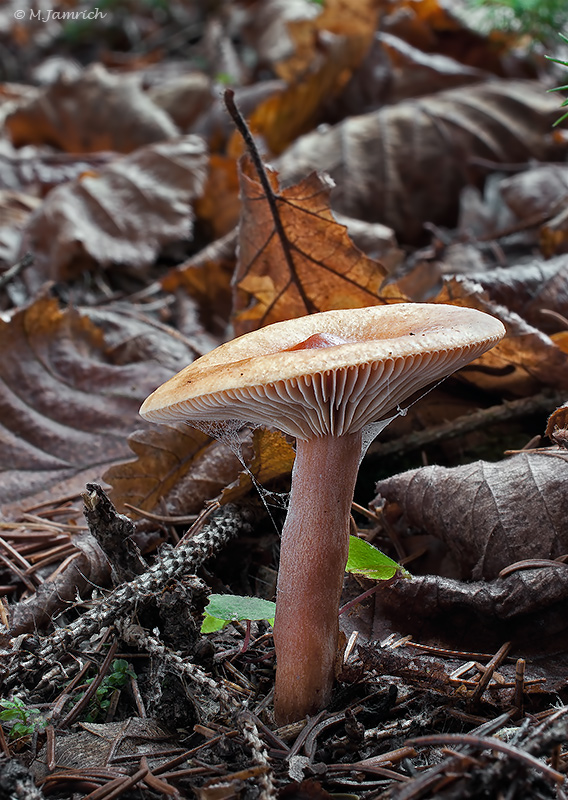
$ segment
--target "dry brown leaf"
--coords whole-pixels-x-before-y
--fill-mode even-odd
[[[247,471],[242,471],[237,482],[223,491],[222,498],[223,503],[234,502],[250,491],[253,485],[260,486],[268,485],[271,481],[288,476],[292,469],[295,457],[295,451],[292,445],[281,432],[258,428],[254,430],[252,441],[253,447],[253,456]]]
[[[541,453],[519,454],[498,463],[481,461],[453,468],[430,466],[400,474],[379,482],[376,487],[377,497],[373,505],[381,505],[384,498],[387,502],[385,513],[389,514],[389,506],[403,514],[403,525],[431,535],[445,543],[462,579],[495,579],[500,571],[511,564],[524,559],[553,559],[568,552],[568,523],[564,509],[565,486],[568,479],[568,453],[555,450]]]
[[[551,386],[557,389],[568,388],[568,353],[563,351],[549,336],[531,325],[513,311],[492,301],[482,287],[466,278],[456,277],[447,281],[442,290],[436,297],[436,302],[448,303],[476,308],[499,318],[507,328],[507,336],[490,351],[477,360],[475,365],[466,367],[468,380],[483,388],[501,393],[508,392],[521,396],[530,396],[545,386]]]
[[[484,70],[468,66],[455,59],[438,53],[426,53],[398,37],[383,31],[377,31],[367,54],[339,96],[326,107],[326,118],[335,121],[407,99],[466,85],[488,79],[491,75]]]
[[[228,321],[232,310],[232,288],[231,284],[236,262],[236,253],[237,231],[235,229],[224,237],[213,242],[197,254],[168,272],[162,279],[161,284],[164,291],[174,293],[183,288],[198,303],[201,321],[207,330],[218,331],[226,338]]]
[[[0,403],[2,423],[0,442],[0,502],[7,510],[19,507],[24,499],[59,485],[63,494],[81,489],[86,480],[97,480],[107,466],[128,457],[126,434],[139,424],[138,409],[141,402],[154,387],[172,375],[177,365],[191,361],[196,355],[180,337],[141,319],[130,318],[125,310],[98,311],[99,323],[91,321],[85,313],[73,309],[61,310],[55,299],[41,298],[13,315],[8,322],[0,321]]]
[[[99,64],[93,64],[76,78],[63,76],[46,88],[35,98],[15,110],[7,116],[5,126],[15,146],[47,144],[72,153],[92,153],[106,149],[127,154],[142,146],[177,136],[179,132],[172,119],[145,95],[135,77],[127,75],[112,76]]]
[[[294,53],[287,59],[279,60],[275,67],[277,74],[289,83],[304,78],[321,56],[322,43],[325,39],[325,31],[343,39],[342,68],[347,70],[352,69],[360,63],[372,41],[377,25],[379,0],[327,0],[321,13],[311,19],[291,20],[287,26],[294,45]]]
[[[321,13],[315,15],[313,5],[302,3],[285,3],[274,1],[260,4],[255,19],[255,26],[260,32],[260,53],[271,62],[276,73],[289,84],[287,88],[264,101],[250,117],[251,128],[261,134],[272,152],[278,154],[293,142],[298,135],[312,129],[317,122],[323,107],[331,98],[339,93],[363,58],[372,42],[377,23],[378,11],[378,0],[327,0]]]
[[[21,232],[33,212],[39,205],[40,201],[32,195],[14,191],[2,189],[0,193],[0,261],[9,266],[16,261],[21,243]]]
[[[396,4],[388,0],[382,0],[381,29],[400,37],[411,45],[429,53],[441,54],[457,60],[466,65],[490,71],[497,75],[534,76],[534,58],[529,55],[523,58],[522,50],[527,51],[526,47],[516,49],[519,42],[517,33],[494,30],[485,35],[469,28],[463,14],[461,4],[446,3],[440,0],[397,0]]]
[[[332,196],[334,208],[352,217],[379,221],[393,228],[397,235],[408,241],[418,239],[425,221],[441,224],[455,224],[460,190],[466,184],[482,177],[482,172],[471,163],[476,158],[488,159],[497,163],[524,162],[531,160],[560,160],[566,151],[566,143],[557,143],[550,132],[558,110],[555,100],[542,91],[542,85],[526,81],[494,81],[467,87],[467,91],[454,89],[381,109],[375,112],[348,119],[326,130],[319,130],[299,138],[276,162],[282,183],[286,184],[300,180],[313,169],[328,172],[338,185]]]
[[[237,164],[235,159],[222,155],[212,154],[209,163],[209,171],[206,183],[201,197],[196,201],[195,210],[197,217],[210,228],[214,238],[222,237],[231,231],[238,222],[240,211],[239,184]]]
[[[415,635],[418,641],[455,649],[494,651],[506,641],[511,641],[524,657],[531,654],[536,662],[541,661],[545,677],[553,682],[552,691],[565,687],[567,664],[558,653],[566,653],[566,603],[568,599],[568,566],[558,563],[536,569],[521,570],[491,581],[464,582],[434,575],[421,575],[394,583],[377,596],[370,638],[384,638],[389,627],[404,635]],[[535,673],[534,662],[529,671]]]
[[[235,330],[240,334],[274,322],[330,309],[365,307],[383,302],[390,298],[404,300],[395,287],[381,288],[387,273],[382,264],[367,257],[352,244],[345,227],[334,221],[329,204],[330,183],[314,173],[300,183],[275,194],[273,208],[277,217],[276,221],[263,189],[248,160],[244,160],[241,172],[242,210],[239,237],[239,260],[235,277],[237,292],[235,306]]]
[[[185,424],[152,426],[149,430],[135,432],[128,439],[129,447],[138,458],[111,467],[104,475],[104,480],[112,486],[111,499],[120,511],[125,509],[124,502],[147,511],[154,509],[159,504],[164,513],[171,515],[185,515],[199,512],[206,501],[216,498],[227,485],[234,481],[242,468],[241,462],[225,445],[210,438],[207,434]],[[245,453],[249,451],[243,442]]]
[[[214,98],[212,80],[203,72],[189,72],[149,90],[148,95],[155,104],[165,111],[182,132],[188,132],[197,119],[212,105]]]
[[[565,448],[568,443],[568,403],[564,403],[553,412],[548,418],[545,433],[553,442]]]
[[[545,312],[552,311],[568,318],[568,256],[564,255],[549,260],[535,259],[529,262],[470,274],[469,279],[478,283],[484,288],[492,301],[504,306],[518,314],[528,323],[541,330],[550,333],[558,330],[558,320]]]
[[[93,265],[123,264],[139,271],[146,269],[154,260],[161,246],[169,242],[189,237],[192,229],[192,202],[201,192],[205,178],[207,158],[204,140],[195,136],[186,136],[166,142],[150,145],[116,161],[98,173],[91,173],[53,190],[27,226],[23,248],[34,251],[37,274],[44,280],[62,280],[74,278]]]

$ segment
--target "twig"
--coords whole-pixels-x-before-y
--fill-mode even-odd
[[[387,455],[405,453],[439,441],[454,438],[487,426],[529,415],[553,410],[563,403],[566,397],[565,392],[542,392],[531,397],[510,401],[505,401],[501,404],[466,414],[450,422],[434,426],[430,426],[427,430],[411,433],[389,442],[375,442],[370,448],[367,455],[367,459],[382,458]]]
[[[275,195],[255,142],[246,122],[236,105],[234,99],[234,90],[226,89],[224,95],[225,105],[244,141],[248,152],[257,173],[267,201],[273,220],[276,233],[279,239],[284,257],[291,274],[297,278],[297,272],[290,244],[283,226]],[[295,286],[309,314],[319,310],[305,293],[301,281],[296,279]]]
[[[16,277],[25,269],[33,264],[34,260],[34,256],[28,251],[23,257],[0,276],[0,290]]]
[[[494,656],[490,660],[486,666],[484,672],[471,696],[470,701],[472,703],[478,702],[481,698],[495,671],[505,659],[511,647],[511,642],[507,642],[502,645]]]

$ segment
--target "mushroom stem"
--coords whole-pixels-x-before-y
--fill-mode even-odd
[[[277,663],[275,691],[275,711],[278,724],[285,724],[315,713],[329,702],[334,677],[339,635],[338,614],[349,545],[349,518],[360,458],[362,437],[360,432],[335,437],[330,435],[297,441],[289,508],[282,535],[274,633]]]

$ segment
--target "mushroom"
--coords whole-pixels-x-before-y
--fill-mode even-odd
[[[141,416],[155,422],[237,419],[276,428],[296,438],[296,452],[288,511],[282,534],[274,632],[276,656],[275,713],[279,725],[296,720],[323,708],[329,701],[334,679],[339,635],[338,612],[348,551],[350,511],[366,428],[391,416],[413,393],[451,374],[495,345],[506,333],[500,321],[480,311],[451,305],[402,303],[357,309],[327,311],[273,324],[239,337],[202,356],[156,390],[141,406]]]

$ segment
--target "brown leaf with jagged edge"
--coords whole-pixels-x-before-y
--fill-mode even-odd
[[[130,449],[138,458],[112,466],[104,475],[104,480],[112,486],[111,499],[119,510],[125,510],[125,503],[141,509],[151,511],[159,504],[164,513],[171,515],[184,515],[199,512],[206,501],[216,498],[227,485],[236,479],[242,467],[241,461],[222,443],[214,440],[205,433],[186,424],[181,423],[169,425],[154,425],[148,430],[134,432],[128,439]],[[244,452],[248,453],[250,448],[246,443],[251,434],[244,432],[240,443]]]
[[[275,63],[274,68],[278,75],[290,84],[286,89],[273,95],[259,105],[250,118],[250,125],[253,130],[261,134],[272,152],[279,155],[297,136],[313,128],[318,121],[323,105],[340,92],[364,57],[372,42],[377,23],[378,9],[378,0],[327,0],[322,13],[314,17],[288,21],[287,28],[294,47],[292,55]]]
[[[292,469],[295,457],[295,451],[292,445],[281,432],[258,428],[254,430],[252,441],[253,447],[253,456],[247,470],[240,473],[238,481],[224,490],[222,494],[222,503],[234,502],[250,491],[254,482],[255,486],[264,486],[272,481],[289,475]]]
[[[107,72],[101,64],[93,64],[77,77],[61,76],[58,80],[41,91],[39,95],[8,114],[5,125],[14,144],[19,147],[26,145],[50,145],[72,153],[91,153],[107,150],[128,153],[142,146],[177,136],[179,132],[171,118],[144,93],[137,78],[123,74],[115,76]]]
[[[41,279],[63,280],[75,278],[85,269],[97,265],[121,264],[141,272],[153,262],[162,245],[191,236],[193,216],[192,202],[200,194],[205,180],[207,159],[205,144],[200,137],[186,136],[166,142],[150,145],[116,161],[98,173],[89,173],[52,191],[39,210],[29,221],[24,236],[24,247],[35,253],[35,270]]]
[[[382,264],[368,257],[358,250],[349,238],[346,228],[335,221],[329,206],[330,185],[323,177],[313,173],[301,182],[267,198],[260,182],[254,174],[249,159],[245,158],[241,163],[242,212],[239,233],[239,259],[235,275],[236,297],[234,305],[236,333],[240,334],[271,323],[325,310],[362,307],[383,303],[390,299],[403,300],[395,285],[381,288],[388,271]],[[272,173],[273,190],[277,177]]]
[[[456,277],[447,281],[435,299],[439,303],[448,303],[476,308],[499,318],[507,329],[507,336],[490,351],[464,370],[468,380],[485,389],[500,392],[510,392],[520,396],[530,396],[546,385],[558,389],[568,388],[568,354],[557,343],[544,333],[528,323],[516,313],[490,299],[482,287],[466,278]]]
[[[528,559],[554,559],[568,552],[568,522],[565,512],[565,489],[568,478],[568,453],[557,449],[533,453],[521,453],[496,463],[481,461],[452,468],[430,466],[406,472],[381,481],[376,486],[377,496],[372,505],[381,505],[386,500],[385,514],[402,515],[397,524],[431,535],[445,544],[460,578],[494,580],[501,570],[518,561]]]
[[[97,480],[105,469],[128,456],[127,433],[140,424],[138,410],[141,402],[156,386],[171,376],[179,365],[193,360],[196,354],[181,337],[123,308],[88,311],[61,310],[54,299],[40,298],[29,306],[16,312],[8,322],[0,320],[0,406],[2,425],[0,440],[0,503],[5,504],[5,513],[21,507],[23,501],[48,490],[67,494],[82,489],[86,480]]]
[[[568,319],[568,256],[562,255],[546,261],[538,257],[528,262],[468,274],[469,279],[480,284],[486,291],[493,302],[506,306],[510,310],[520,315],[527,323],[549,334],[558,330],[559,322],[556,313]]]
[[[456,221],[459,193],[466,184],[481,181],[485,173],[473,163],[476,158],[500,163],[561,160],[567,151],[566,142],[556,140],[551,132],[558,111],[557,102],[541,90],[543,85],[527,81],[501,81],[497,80],[434,94],[347,119],[328,129],[318,130],[299,138],[275,163],[284,184],[298,181],[314,169],[328,172],[338,186],[332,196],[333,208],[352,217],[378,221],[391,227],[407,242],[419,239],[425,221],[451,225]]]

